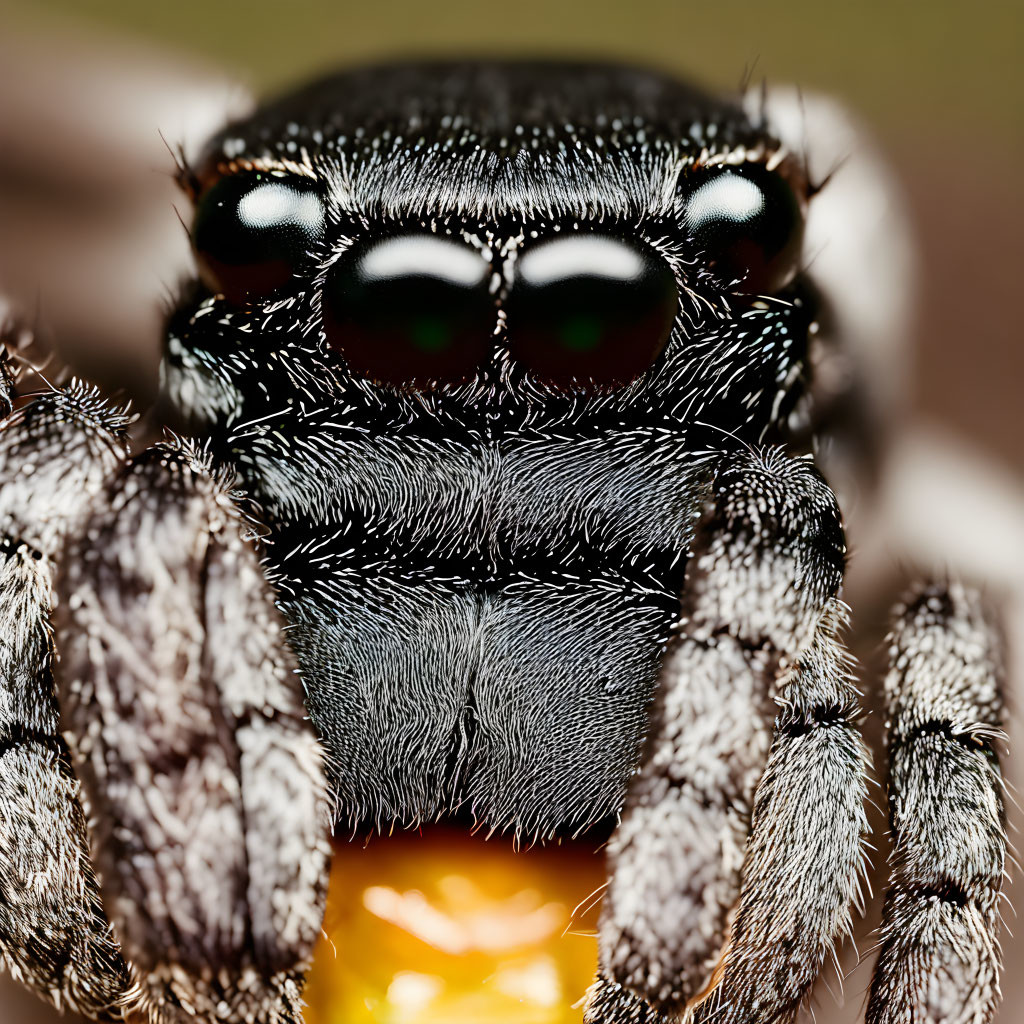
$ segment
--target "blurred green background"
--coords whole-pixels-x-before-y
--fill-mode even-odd
[[[14,5],[26,17],[59,10],[96,24],[129,30],[201,54],[237,69],[257,85],[269,87],[307,76],[311,69],[402,52],[464,52],[614,55],[666,67],[722,87],[736,86],[746,68],[774,80],[792,81],[847,97],[886,131],[898,136],[902,127],[930,119],[941,125],[950,143],[970,143],[970,132],[983,131],[979,143],[1012,135],[1019,145],[1022,121],[1020,55],[1023,21],[1020,4],[945,2],[834,3],[811,0],[767,3],[744,0],[592,0],[588,3],[523,0],[488,3],[463,0],[349,2],[176,0],[172,3],[120,0],[38,0]]]
[[[918,327],[915,405],[1024,468],[1019,390],[1024,374],[1024,348],[1017,322],[1024,230],[1019,181],[1024,148],[1024,83],[1020,55],[1024,38],[1024,4],[1007,2],[865,3],[644,0],[592,0],[588,3],[371,0],[361,3],[187,0],[163,3],[146,0],[0,0],[6,24],[44,37],[49,25],[80,26],[95,35],[126,34],[206,61],[266,92],[336,64],[409,53],[582,54],[622,58],[666,68],[725,89],[735,88],[747,75],[833,93],[871,124],[902,179],[923,254],[923,299]]]

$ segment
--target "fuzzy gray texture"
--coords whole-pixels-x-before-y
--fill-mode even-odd
[[[320,748],[305,717],[298,672],[244,523],[220,482],[207,474],[194,450],[163,446],[124,463],[123,417],[87,387],[74,382],[42,396],[9,418],[0,437],[0,513],[3,525],[0,614],[6,641],[0,651],[0,955],[11,973],[55,1003],[97,1017],[139,1014],[153,1021],[295,1021],[301,1016],[301,986],[324,911],[330,817]],[[49,616],[55,593],[62,669],[54,686],[54,633]]]
[[[87,389],[78,387],[43,397],[8,420],[0,437],[0,521],[3,539],[0,570],[0,801],[0,961],[13,975],[61,1007],[100,1017],[134,1003],[137,994],[105,913],[89,856],[85,817],[79,799],[79,787],[60,728],[54,685],[50,613],[53,555],[61,534],[99,490],[104,475],[115,467],[124,451],[118,436],[124,420]]]
[[[891,666],[884,684],[888,717],[889,807],[894,844],[891,886],[886,895],[880,952],[867,1013],[868,1024],[982,1024],[990,1020],[999,996],[999,892],[1007,856],[1005,808],[998,752],[1003,722],[1001,640],[977,592],[956,583],[921,586],[900,607],[889,642]]]
[[[702,523],[687,579],[680,635],[665,664],[647,749],[611,847],[612,875],[602,923],[602,974],[592,993],[586,1020],[608,1024],[648,1019],[645,1002],[660,1010],[651,1020],[771,1022],[791,1018],[833,944],[848,932],[863,861],[867,756],[855,724],[857,700],[837,634],[845,616],[836,596],[845,552],[837,507],[830,491],[810,465],[770,453],[738,456],[723,466],[715,484],[715,498]]]

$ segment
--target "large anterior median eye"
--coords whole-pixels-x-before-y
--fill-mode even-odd
[[[669,338],[678,305],[677,285],[670,267],[652,251],[617,237],[583,233],[554,238],[526,249],[517,262],[509,301],[508,324],[510,350],[536,377],[558,386],[593,385],[604,387],[624,384],[638,377],[655,362]]]
[[[324,294],[325,335],[354,373],[392,385],[416,385],[463,380],[471,376],[485,359],[498,316],[489,288],[491,266],[481,253],[466,244],[431,234],[408,234],[357,244],[343,255],[328,273]]]
[[[312,181],[301,177],[253,172],[223,177],[203,193],[198,202],[191,236],[203,275],[209,285],[235,304],[267,295],[288,282],[324,230],[324,207]]]
[[[788,282],[797,268],[802,240],[803,218],[799,203],[792,189],[782,176],[758,164],[746,167],[711,169],[697,173],[696,181],[686,181],[692,189],[686,204],[685,224],[694,242],[704,253],[717,277],[747,293],[771,292]]]

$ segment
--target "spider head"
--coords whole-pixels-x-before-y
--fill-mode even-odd
[[[678,612],[688,547],[714,461],[724,448],[779,438],[800,414],[814,309],[800,271],[801,228],[808,190],[798,162],[740,109],[656,75],[603,65],[492,64],[400,66],[345,73],[277,102],[214,139],[191,184],[196,210],[191,232],[201,276],[171,324],[163,367],[165,394],[180,414],[205,434],[215,459],[231,467],[267,529],[266,558],[302,667],[311,712],[334,755],[339,803],[352,822],[418,822],[457,812],[527,835],[563,833],[613,817],[634,761],[659,660]]]
[[[404,416],[452,416],[463,423],[490,406],[534,416],[641,406],[755,439],[772,434],[791,409],[802,384],[807,334],[814,317],[798,272],[808,184],[797,160],[739,108],[649,73],[590,65],[404,65],[344,73],[277,102],[215,137],[187,185],[196,205],[191,234],[202,281],[172,321],[164,367],[165,390],[178,415],[204,428],[250,415],[268,394],[298,389],[325,402],[370,401]]]

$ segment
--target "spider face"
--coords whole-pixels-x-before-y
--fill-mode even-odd
[[[201,426],[219,460],[233,467],[268,528],[266,555],[300,657],[314,719],[332,750],[343,811],[354,820],[416,822],[467,806],[476,820],[533,834],[578,828],[615,814],[635,759],[659,663],[677,611],[687,547],[707,484],[708,454],[725,446],[781,437],[805,382],[813,313],[797,270],[806,185],[772,136],[733,107],[656,76],[606,68],[521,65],[437,66],[345,73],[276,104],[214,140],[195,179],[194,244],[204,284],[172,320],[163,372],[166,392],[180,413]]]
[[[6,339],[0,377],[13,408],[0,429],[0,613],[8,640],[0,648],[0,962],[52,1001],[94,1016],[172,1024],[298,1024],[303,982],[323,923],[331,832],[452,818],[529,838],[570,835],[603,822],[608,872],[598,927],[598,971],[585,996],[585,1024],[773,1024],[794,1019],[859,904],[867,840],[868,754],[858,731],[859,697],[842,640],[846,548],[838,499],[806,451],[853,442],[868,465],[859,350],[867,332],[842,317],[854,297],[835,295],[834,337],[816,332],[814,291],[801,268],[801,225],[811,189],[797,164],[756,117],[657,75],[595,65],[405,65],[343,74],[275,103],[219,135],[183,181],[196,203],[191,235],[200,275],[169,319],[163,367],[164,410],[203,438],[201,446],[175,436],[131,452],[128,416],[76,379],[24,399],[22,353]],[[1002,643],[978,593],[954,582],[920,585],[895,612],[885,689],[893,856],[867,1024],[946,1017],[989,1024],[999,995],[998,908],[1007,847],[997,739],[1002,733]],[[417,880],[410,894],[372,883],[361,895],[418,942],[411,973],[424,981],[421,940],[441,934]],[[855,203],[834,233],[841,258],[831,270],[872,262],[878,233]],[[475,946],[476,923],[447,918],[442,947],[461,957]],[[489,1018],[473,982],[462,1014],[438,1004],[439,1020]],[[466,886],[443,886],[462,910],[479,903]],[[362,886],[343,863],[336,878],[351,898]],[[589,976],[544,1003],[575,1003]],[[505,916],[472,912],[493,938]],[[368,992],[356,989],[352,1005],[377,1013]],[[521,962],[509,998],[522,1010]]]

